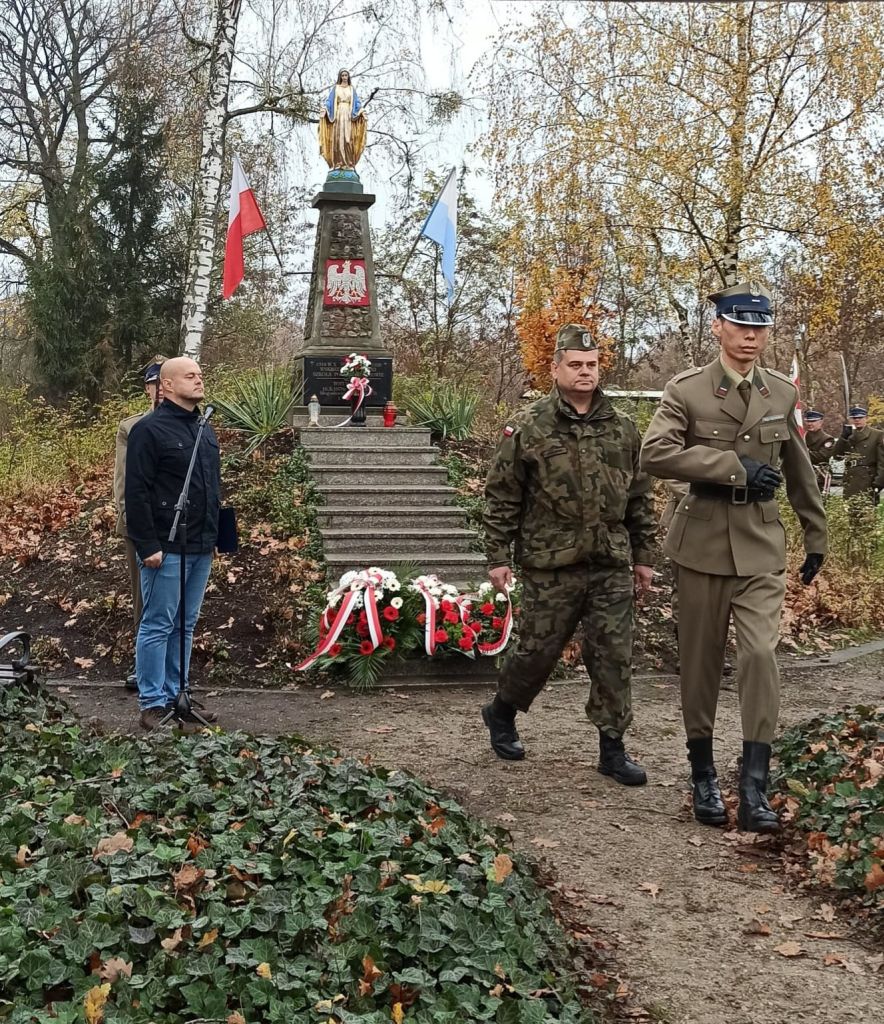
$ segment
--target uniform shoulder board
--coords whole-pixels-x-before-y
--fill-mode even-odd
[[[797,391],[797,389],[793,381],[786,375],[772,368],[764,367],[763,372],[789,385]]]
[[[703,367],[692,367],[681,372],[671,379],[673,382],[677,383],[702,372]]]
[[[516,431],[517,427],[512,424],[506,424],[502,430],[503,436],[508,438],[512,436]]]

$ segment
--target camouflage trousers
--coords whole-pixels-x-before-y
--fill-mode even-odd
[[[498,690],[501,699],[523,712],[528,710],[537,694],[542,690],[579,622],[583,624],[584,636],[582,654],[590,679],[590,692],[586,707],[587,716],[600,730],[611,736],[621,736],[632,720],[631,695],[631,671],[634,615],[633,576],[630,568],[582,564],[551,570],[522,570],[521,581],[523,585],[518,646],[507,655],[499,675]]]

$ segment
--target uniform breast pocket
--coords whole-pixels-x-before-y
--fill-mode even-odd
[[[631,470],[632,466],[632,451],[620,444],[610,441],[602,440],[599,446],[600,456],[602,461],[605,465],[618,470],[627,471]]]
[[[790,439],[790,432],[785,420],[777,422],[762,424],[759,430],[759,439],[762,445],[767,448],[768,461],[774,464],[778,458],[782,444]]]
[[[732,421],[723,421],[699,419],[695,421],[692,432],[699,444],[723,450],[732,450],[739,430],[739,425]]]
[[[706,500],[690,495],[681,501],[674,514],[667,539],[667,543],[675,550],[680,550],[685,539],[685,535],[689,525],[693,522],[694,526],[702,527],[702,523],[708,523],[712,518],[714,510],[713,500]]]

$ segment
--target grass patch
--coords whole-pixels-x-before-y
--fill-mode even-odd
[[[775,747],[780,762],[774,781],[781,791],[776,803],[785,809],[784,817],[806,834],[810,872],[819,882],[860,896],[866,905],[884,912],[884,708],[857,707],[851,710],[819,717],[786,731]]]
[[[506,834],[468,816],[458,805],[407,775],[309,749],[294,739],[270,739],[217,731],[143,739],[98,736],[81,725],[53,695],[8,689],[0,694],[0,1016],[12,1024],[82,1021],[182,1024],[195,1018],[253,1024],[303,1022],[354,1024],[495,1022],[499,1024],[588,1024],[592,1018],[576,997],[563,935],[526,863],[506,849]]]

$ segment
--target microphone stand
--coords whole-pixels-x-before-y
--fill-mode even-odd
[[[173,719],[180,723],[196,721],[207,727],[211,724],[196,710],[190,694],[186,668],[186,635],[185,631],[186,615],[185,601],[186,583],[187,505],[191,480],[205,427],[214,410],[212,406],[207,406],[205,414],[200,416],[198,428],[188,468],[181,492],[175,506],[175,515],[168,539],[170,544],[176,541],[176,535],[180,535],[179,612],[179,688],[176,698],[159,724],[161,726]]]

